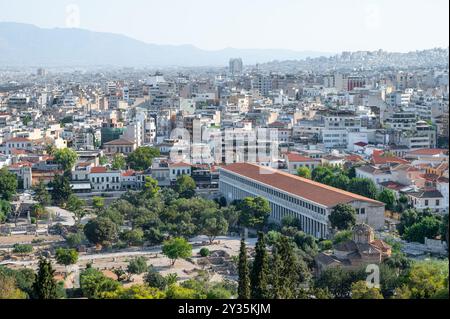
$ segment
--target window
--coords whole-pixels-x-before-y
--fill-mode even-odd
[[[440,200],[436,200],[436,206],[439,206],[440,204]]]
[[[429,206],[429,200],[425,200],[425,206]]]

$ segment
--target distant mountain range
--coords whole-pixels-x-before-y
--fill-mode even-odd
[[[0,66],[45,66],[49,67],[66,66],[146,66],[150,67],[173,66],[226,66],[230,58],[238,57],[242,58],[245,64],[249,65],[277,60],[300,60],[309,57],[329,56],[333,54],[309,51],[298,51],[271,49],[241,49],[227,48],[222,50],[212,51],[203,50],[190,45],[182,45],[178,46],[150,44],[117,34],[93,32],[88,30],[59,28],[49,29],[41,28],[28,24],[5,22],[0,22]]]

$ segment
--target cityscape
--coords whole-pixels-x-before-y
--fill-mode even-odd
[[[238,49],[240,41],[258,30],[249,30],[232,41],[225,30],[211,38],[199,34],[198,43],[178,42],[170,30],[151,29],[169,39],[156,45],[137,35],[149,22],[135,20],[136,33],[128,25],[120,35],[108,17],[99,18],[112,32],[91,25],[84,1],[61,4],[64,26],[59,22],[44,23],[18,13],[23,6],[9,8],[0,0],[0,299],[167,299],[171,300],[448,299],[449,129],[449,61],[448,30],[442,33],[442,42],[429,42],[440,37],[428,27],[420,29],[431,37],[417,36],[413,45],[397,33],[395,42],[378,35],[388,22],[382,13],[390,8],[375,1],[360,1],[368,4],[367,31],[377,50],[361,39],[361,48],[340,49],[330,38],[330,47],[306,40],[302,50],[280,35],[286,46],[265,47],[252,44],[267,37],[257,34],[246,49]],[[432,10],[447,11],[444,23],[448,28],[448,2],[436,1]],[[318,37],[321,31],[312,29],[291,42]],[[267,23],[282,24],[280,10]],[[270,11],[278,5],[264,2],[261,6]],[[297,1],[283,0],[287,7],[298,5]],[[50,1],[43,1],[42,10],[50,10]],[[214,47],[221,36],[224,50]],[[208,10],[193,2],[193,10]],[[122,19],[133,19],[124,11]],[[123,6],[111,3],[116,11]],[[157,4],[149,2],[157,13]]]

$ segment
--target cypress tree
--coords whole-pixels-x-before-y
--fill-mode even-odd
[[[268,281],[268,276],[269,272],[268,267],[268,253],[267,255],[264,233],[260,232],[258,234],[258,240],[255,249],[255,257],[251,273],[251,299],[266,299],[270,298],[270,295]]]
[[[50,262],[44,258],[42,256],[39,261],[39,268],[37,276],[35,281],[33,284],[33,289],[34,295],[36,299],[57,299],[57,285],[54,279],[53,280],[55,270],[54,272]]]
[[[305,262],[297,257],[295,253],[293,244],[289,238],[285,236],[282,236],[276,245],[275,254],[278,255],[280,265],[279,270],[279,277],[281,281],[279,285],[279,293],[282,299],[288,299],[297,298],[301,290],[299,286],[300,284],[309,280],[310,276],[309,270]]]
[[[271,287],[271,298],[276,299],[283,299],[283,280],[281,276],[282,264],[281,258],[276,247],[273,247],[272,254],[271,273],[270,277]]]
[[[241,241],[240,251],[239,258],[239,266],[238,271],[239,275],[238,290],[238,299],[250,299],[250,283],[249,270],[247,258],[247,254],[245,241],[244,236]]]

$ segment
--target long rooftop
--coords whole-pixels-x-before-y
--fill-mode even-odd
[[[384,203],[362,196],[339,189],[297,176],[279,170],[248,163],[235,163],[221,168],[221,170],[228,171],[255,180],[259,182],[278,189],[311,201],[327,207],[333,207],[341,203],[349,203],[355,201],[360,201],[369,203],[378,206],[383,206]]]

